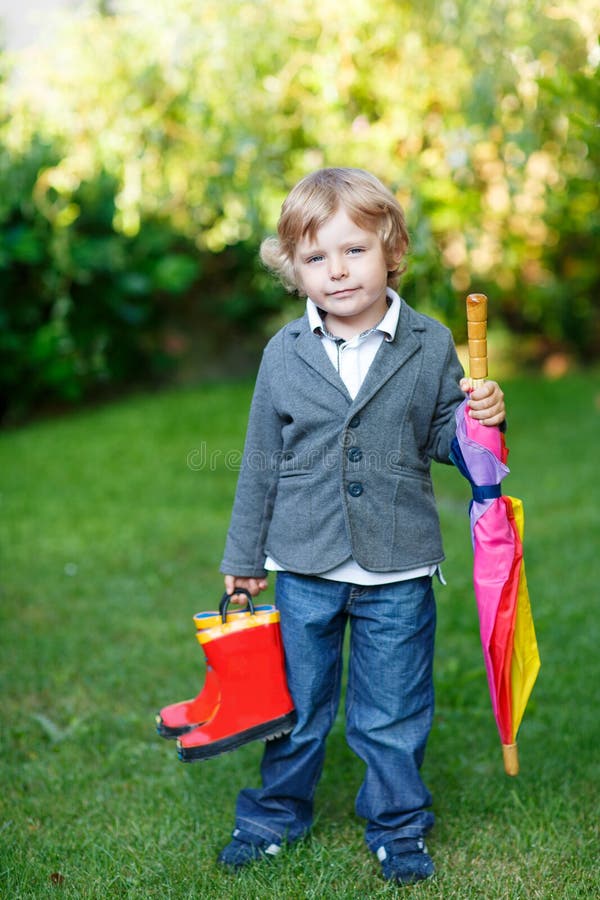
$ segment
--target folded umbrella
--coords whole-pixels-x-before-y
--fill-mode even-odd
[[[473,497],[470,507],[471,530],[474,554],[474,587],[479,615],[482,646],[492,705],[502,744],[505,771],[511,776],[519,773],[516,736],[540,666],[540,662],[529,598],[523,556],[523,508],[520,499],[502,495],[501,482],[509,472],[506,462],[508,454],[503,435],[499,428],[486,426],[469,416],[469,409],[466,400],[456,411],[457,430],[451,453],[451,459],[471,484]],[[470,372],[473,388],[484,382],[487,375],[487,298],[482,293],[467,296]]]

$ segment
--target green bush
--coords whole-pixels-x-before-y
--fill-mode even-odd
[[[2,155],[0,167],[0,284],[0,411],[15,416],[48,399],[78,400],[101,387],[160,375],[170,363],[169,354],[162,345],[162,327],[168,307],[167,297],[184,293],[198,276],[201,261],[195,247],[175,232],[167,219],[145,219],[135,236],[129,237],[114,229],[116,179],[104,171],[73,186],[68,192],[60,192],[46,179],[62,158],[57,150],[36,137],[22,156]]]
[[[567,342],[573,352],[590,362],[600,355],[600,267],[598,263],[598,248],[600,244],[600,207],[598,203],[598,184],[600,180],[600,132],[597,121],[597,114],[600,107],[600,82],[596,74],[576,73],[571,75],[562,68],[553,79],[541,82],[540,88],[547,109],[553,109],[558,122],[563,110],[569,110],[569,130],[560,161],[561,178],[555,189],[550,192],[545,222],[551,239],[544,246],[541,261],[545,275],[544,281],[531,290],[530,306],[534,312],[535,325],[555,344]],[[556,135],[547,131],[543,136],[546,141],[556,140]]]

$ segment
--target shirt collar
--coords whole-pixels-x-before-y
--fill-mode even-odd
[[[382,320],[371,330],[383,332],[384,341],[393,341],[398,324],[402,300],[396,292],[389,287],[385,290],[388,301],[388,309]],[[312,332],[321,336],[330,336],[323,326],[324,311],[319,308],[311,299],[307,297],[306,308],[309,325]]]

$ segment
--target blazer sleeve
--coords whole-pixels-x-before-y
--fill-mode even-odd
[[[449,456],[452,441],[456,432],[455,412],[457,408],[464,399],[464,394],[459,386],[459,381],[464,376],[464,371],[456,353],[455,346],[448,331],[448,345],[446,354],[440,373],[440,384],[434,416],[431,426],[428,453],[429,457],[439,462],[447,464],[451,463]]]
[[[271,519],[277,484],[282,445],[281,420],[274,406],[268,370],[268,359],[265,353],[258,373],[251,406],[243,455],[223,558],[220,567],[222,573],[245,577],[264,577],[265,542]]]

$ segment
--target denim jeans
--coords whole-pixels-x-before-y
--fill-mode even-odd
[[[236,827],[248,835],[274,842],[293,841],[306,834],[312,823],[314,794],[323,767],[326,739],[337,713],[340,698],[344,633],[350,622],[349,670],[346,697],[346,737],[350,748],[366,763],[366,773],[356,799],[356,813],[367,820],[366,840],[371,851],[398,837],[421,837],[432,827],[431,798],[419,774],[433,717],[433,656],[436,613],[431,577],[368,587],[282,572],[277,575],[276,604],[280,611],[289,688],[299,717],[292,733],[267,743],[261,766],[262,788],[241,790],[236,806]]]

